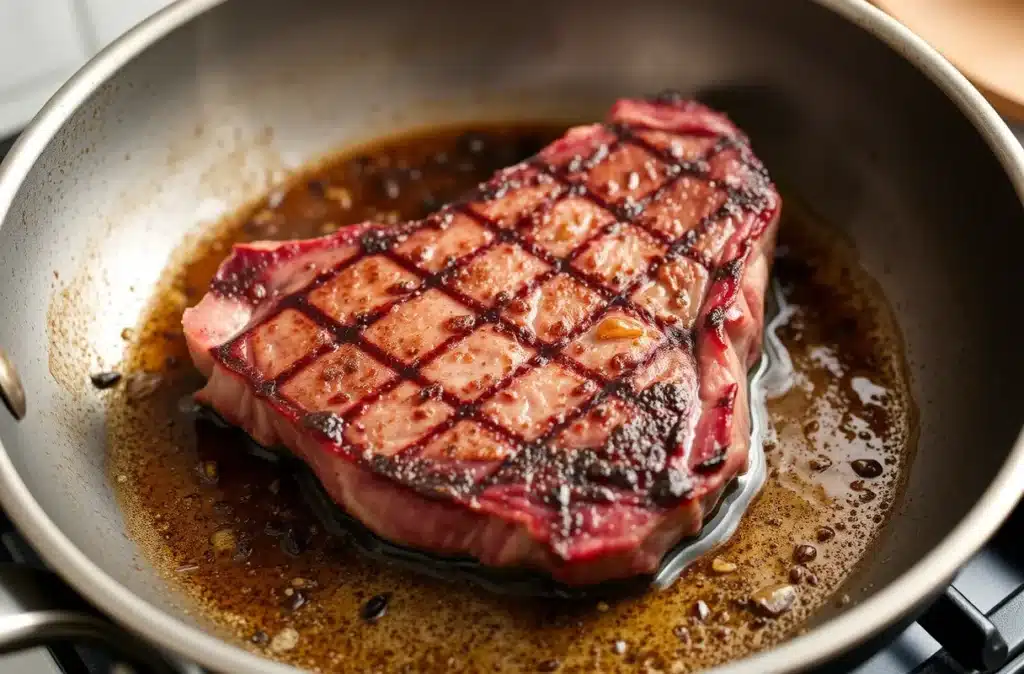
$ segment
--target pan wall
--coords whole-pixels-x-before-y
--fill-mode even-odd
[[[102,86],[53,138],[19,192],[1,230],[0,341],[18,366],[28,392],[29,416],[19,424],[0,413],[0,438],[42,508],[84,553],[129,589],[183,615],[178,603],[128,538],[104,471],[103,408],[87,374],[116,364],[124,348],[120,330],[134,325],[172,250],[191,234],[284,177],[287,171],[343,145],[394,130],[440,122],[518,117],[598,118],[615,97],[671,87],[698,94],[735,116],[776,178],[849,234],[901,317],[921,420],[920,444],[899,517],[857,582],[881,588],[934,546],[970,508],[999,468],[1022,426],[1017,385],[1024,373],[1024,354],[1017,344],[1019,294],[1024,278],[1018,252],[1024,242],[1021,205],[989,150],[948,101],[894,53],[831,14],[806,2],[678,2],[654,0],[630,5],[572,0],[558,3],[277,2],[254,0],[226,4],[160,42]]]

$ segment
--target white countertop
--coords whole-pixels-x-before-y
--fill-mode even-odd
[[[0,0],[0,138],[6,137],[24,126],[60,85],[92,56],[123,32],[150,14],[169,4],[173,0]]]

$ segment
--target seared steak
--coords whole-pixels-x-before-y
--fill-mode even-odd
[[[463,200],[421,221],[389,226],[365,222],[320,239],[237,245],[219,270],[206,297],[183,317],[193,361],[210,380],[197,397],[265,446],[284,445],[310,465],[334,500],[376,533],[394,542],[442,554],[473,556],[488,565],[533,567],[569,584],[582,584],[652,572],[666,552],[683,537],[695,534],[731,479],[746,468],[750,433],[745,373],[761,351],[762,309],[781,200],[742,133],[721,114],[672,94],[651,99],[619,101],[605,124],[576,127],[528,161],[502,171]]]

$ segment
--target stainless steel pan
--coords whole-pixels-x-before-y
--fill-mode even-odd
[[[93,60],[47,105],[0,169],[0,343],[6,351],[0,378],[7,402],[25,418],[0,413],[0,494],[4,507],[53,569],[106,614],[143,639],[218,671],[286,671],[214,636],[164,583],[128,537],[104,470],[104,410],[84,375],[122,356],[121,327],[134,325],[172,251],[186,237],[280,178],[281,173],[339,146],[396,129],[442,121],[558,116],[595,117],[617,96],[673,87],[697,93],[729,111],[748,131],[773,174],[849,234],[901,317],[921,420],[919,447],[899,514],[856,582],[871,589],[855,607],[821,616],[808,633],[721,671],[757,673],[795,671],[822,663],[884,632],[933,597],[1000,524],[1024,488],[1023,351],[1019,346],[1024,237],[1024,154],[997,116],[963,78],[918,39],[865,3],[837,0],[701,1],[446,3],[182,0],[131,32]],[[55,632],[100,633],[68,612],[37,613],[38,623],[0,623],[7,648]],[[46,596],[31,599],[39,608],[70,609]],[[26,406],[19,408],[18,374]]]

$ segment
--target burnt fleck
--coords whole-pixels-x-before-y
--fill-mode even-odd
[[[258,645],[264,645],[268,643],[270,639],[266,632],[259,630],[255,631],[250,638],[251,642]]]
[[[389,294],[396,295],[402,295],[411,292],[417,288],[417,284],[413,281],[409,280],[403,280],[389,286],[387,290]]]
[[[443,388],[438,382],[427,386],[420,390],[419,397],[421,402],[425,402],[432,399],[440,399],[443,393]]]
[[[720,306],[716,306],[708,312],[706,320],[706,326],[711,330],[717,330],[725,323],[726,313],[724,308]]]
[[[344,424],[344,420],[335,413],[326,411],[314,412],[304,416],[302,422],[304,427],[317,431],[332,441],[339,444],[343,442]]]
[[[391,597],[391,593],[383,593],[373,597],[365,603],[361,610],[360,615],[363,620],[369,623],[374,623],[386,615],[389,603]]]
[[[814,546],[807,544],[799,544],[794,549],[793,557],[798,563],[805,564],[815,560],[817,556],[817,550]]]
[[[272,520],[268,520],[265,524],[264,529],[264,533],[269,536],[276,538],[285,535],[290,530],[278,521]]]
[[[561,666],[560,660],[555,659],[549,659],[540,662],[537,667],[537,671],[542,672],[546,672],[548,673],[557,671]]]
[[[697,464],[694,468],[697,472],[704,473],[708,473],[713,472],[721,467],[726,461],[728,447],[718,447],[710,457]]]
[[[294,612],[298,610],[307,603],[307,596],[301,591],[296,589],[288,588],[290,591],[290,596],[286,590],[286,597],[282,604],[283,609],[289,612]]]
[[[237,538],[235,550],[232,556],[233,561],[237,563],[243,562],[249,558],[253,551],[253,546],[249,536],[243,534]]]
[[[630,490],[635,489],[638,485],[640,480],[637,471],[627,466],[615,464],[602,460],[593,460],[586,468],[586,477],[594,481]]]
[[[729,261],[718,268],[715,275],[718,280],[738,280],[744,268],[744,259],[741,257]]]
[[[111,371],[112,372],[103,372],[90,375],[90,379],[93,386],[98,389],[102,390],[110,388],[118,384],[122,380],[122,375],[119,373]]]
[[[881,475],[883,471],[882,464],[876,460],[872,459],[858,459],[851,462],[851,467],[858,476],[869,479],[875,478]]]
[[[390,249],[394,242],[394,236],[388,231],[379,228],[375,228],[366,232],[361,236],[360,241],[363,250],[368,254],[375,254],[385,252]]]
[[[688,496],[693,486],[692,481],[689,476],[675,469],[669,469],[657,477],[652,489],[652,500],[657,503],[676,503]]]
[[[476,320],[473,315],[460,315],[449,318],[445,323],[445,327],[452,332],[462,332],[470,330],[474,327]]]
[[[226,518],[230,517],[233,513],[234,509],[231,504],[223,500],[219,500],[212,505],[214,513],[221,517]]]
[[[633,363],[633,357],[627,353],[619,353],[612,357],[609,363],[610,368],[617,373],[625,372]],[[560,322],[560,323],[555,324],[564,326],[566,324]],[[564,332],[568,332],[568,328],[566,326]],[[557,335],[561,337],[565,335]]]
[[[294,529],[289,529],[280,540],[280,547],[283,552],[292,557],[297,557],[304,552],[305,547],[302,541],[298,538]]]
[[[832,461],[828,456],[820,455],[810,460],[809,465],[812,471],[818,472],[822,472],[828,469],[832,466]]]
[[[617,208],[618,214],[622,219],[629,220],[633,220],[643,213],[645,203],[631,199],[627,199]]]
[[[805,566],[795,565],[789,571],[788,576],[790,581],[793,585],[797,585],[807,580],[808,576],[810,575],[810,571]]]

